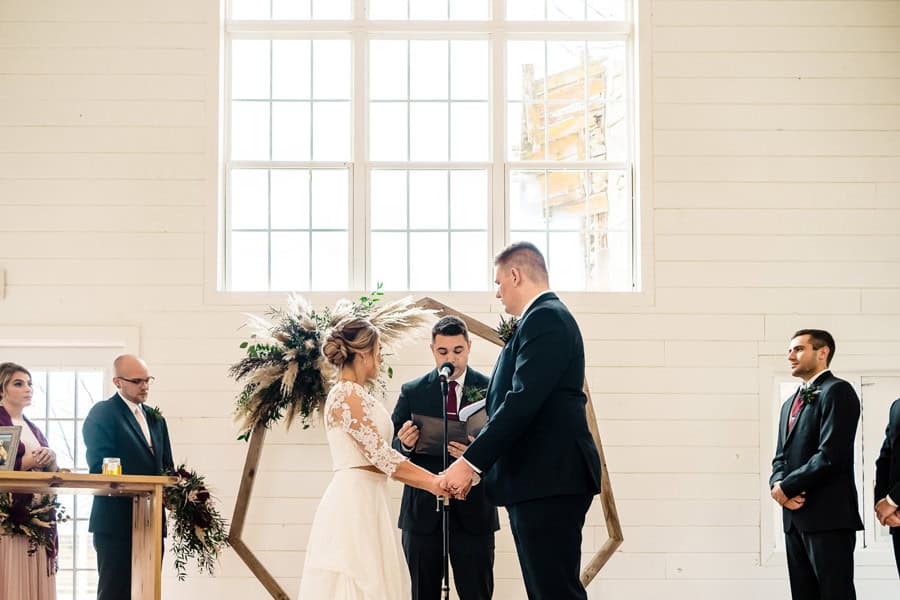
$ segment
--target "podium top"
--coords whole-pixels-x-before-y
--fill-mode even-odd
[[[111,495],[128,496],[142,496],[151,494],[159,487],[175,483],[178,478],[167,476],[128,475],[111,475],[57,472],[0,471],[0,491],[22,493]]]

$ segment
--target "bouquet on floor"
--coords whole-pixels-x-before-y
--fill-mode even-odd
[[[29,494],[14,494],[3,491],[0,495],[0,532],[4,535],[20,535],[26,537],[28,544],[28,555],[34,555],[39,548],[45,550],[48,560],[48,576],[58,570],[58,544],[57,525],[70,519],[55,495]]]
[[[305,430],[314,422],[314,418],[324,404],[328,391],[336,373],[321,354],[321,347],[329,329],[349,318],[367,319],[378,331],[382,347],[387,350],[429,326],[435,312],[415,305],[409,297],[391,303],[383,303],[380,283],[374,292],[355,301],[341,300],[332,308],[316,310],[300,295],[290,295],[286,308],[270,308],[266,318],[250,315],[250,324],[253,330],[250,341],[241,344],[247,355],[229,368],[230,375],[244,384],[236,403],[235,419],[240,423],[241,434],[238,439],[248,440],[256,427],[267,428],[285,418],[288,427],[298,416]],[[392,376],[391,369],[383,367],[388,376]]]
[[[221,552],[229,545],[227,539],[227,525],[215,506],[204,477],[182,465],[169,474],[179,479],[175,484],[165,486],[163,494],[164,503],[169,512],[168,518],[171,523],[172,552],[178,580],[183,581],[186,576],[186,567],[189,560],[193,559],[197,564],[198,570],[212,575]]]

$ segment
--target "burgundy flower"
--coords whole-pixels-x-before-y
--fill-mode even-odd
[[[191,474],[186,469],[182,468],[177,470],[177,475],[181,477],[187,479],[191,477]]]
[[[195,526],[205,529],[209,527],[212,521],[211,516],[208,511],[202,510],[194,513],[193,518],[193,522]]]
[[[197,493],[197,499],[200,503],[204,503],[210,499],[210,493],[206,490],[201,488]]]
[[[30,510],[28,506],[22,503],[16,502],[11,505],[9,511],[9,520],[16,525],[23,525],[28,523],[31,518]]]

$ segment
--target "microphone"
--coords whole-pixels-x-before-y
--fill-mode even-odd
[[[450,362],[444,362],[438,370],[438,374],[441,381],[447,381],[453,374],[455,370],[454,365]]]

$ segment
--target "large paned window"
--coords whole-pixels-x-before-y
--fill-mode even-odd
[[[387,290],[452,291],[486,290],[492,286],[492,256],[511,241],[529,240],[541,248],[548,260],[552,286],[559,290],[628,291],[636,289],[634,173],[635,148],[634,37],[629,0],[230,0],[225,18],[225,184],[222,287],[234,291],[367,289],[382,281]]]

